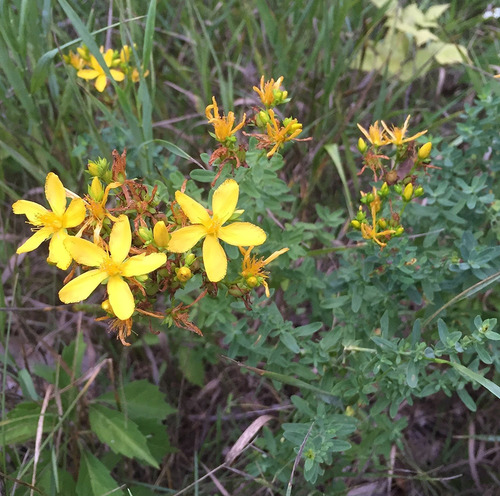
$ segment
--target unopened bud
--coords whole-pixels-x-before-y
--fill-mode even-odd
[[[177,279],[182,282],[187,282],[192,277],[192,273],[189,267],[184,266],[182,267],[181,267],[176,271]]]
[[[189,253],[185,258],[185,265],[190,267],[195,260],[196,259],[196,255],[192,253]]]
[[[242,209],[236,209],[228,220],[229,221],[234,221],[238,219],[244,212],[246,210]]]
[[[146,244],[150,244],[153,240],[153,235],[150,229],[143,226],[140,226],[137,231],[139,236],[144,243]]]
[[[402,194],[402,197],[405,202],[407,202],[411,201],[413,194],[413,185],[411,182],[406,185],[404,190]]]
[[[249,276],[246,280],[247,285],[251,288],[253,288],[259,285],[259,281],[258,281],[257,277],[253,276]]]
[[[271,122],[270,121],[270,118],[267,112],[263,110],[262,110],[257,114],[256,119],[256,123],[258,127],[265,127],[267,123]]]
[[[402,235],[404,232],[404,228],[401,226],[399,226],[395,231],[394,236],[398,237]]]
[[[388,195],[389,191],[389,187],[387,183],[385,181],[378,192],[379,196],[384,197]]]
[[[159,221],[154,225],[153,232],[153,237],[156,245],[160,248],[166,248],[169,242],[171,237],[164,222],[165,221]]]
[[[360,153],[364,155],[365,153],[368,148],[368,146],[361,136],[358,140],[357,146]]]
[[[418,152],[418,157],[420,160],[424,160],[428,158],[430,155],[432,147],[432,142],[428,142],[423,145],[420,148]]]
[[[351,226],[356,229],[360,229],[361,225],[361,224],[358,220],[354,219],[352,220],[351,221]]]
[[[103,301],[101,305],[102,309],[108,313],[114,315],[114,313],[111,305],[109,299],[107,299]]]
[[[424,193],[424,188],[422,186],[418,186],[414,191],[414,197],[419,197],[423,195]]]
[[[387,226],[387,222],[384,218],[380,218],[378,221],[379,226],[383,229],[385,229]]]
[[[398,194],[402,194],[403,188],[402,190],[402,186],[399,184],[395,184],[394,187],[394,191]]]
[[[88,190],[89,196],[95,201],[100,203],[104,196],[104,190],[100,181],[98,177],[94,177],[90,186],[89,185]]]

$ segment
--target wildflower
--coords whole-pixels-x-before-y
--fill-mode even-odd
[[[131,49],[129,45],[124,45],[120,52],[120,59],[121,67],[126,71],[129,76],[130,80],[134,83],[139,82],[140,78],[139,72],[137,68],[129,68],[130,60],[130,53]],[[146,70],[143,75],[145,79],[149,74],[149,70]],[[134,49],[136,46],[134,43]]]
[[[272,79],[264,83],[264,76],[262,76],[260,82],[260,89],[253,85],[253,90],[257,92],[263,104],[268,108],[278,105],[286,100],[288,93],[287,91],[281,91],[280,87],[284,79],[282,75],[276,82]]]
[[[229,112],[227,116],[224,115],[220,118],[219,111],[215,97],[212,97],[212,104],[206,107],[206,116],[210,124],[214,125],[215,137],[219,142],[224,143],[234,135],[238,130],[242,128],[246,121],[246,114],[244,114],[241,121],[237,126],[233,128],[235,117],[233,111]]]
[[[45,195],[52,210],[48,210],[44,207],[34,202],[23,200],[16,201],[12,207],[15,214],[22,214],[26,215],[28,222],[35,226],[33,235],[22,245],[16,250],[17,254],[33,251],[46,239],[50,238],[48,262],[63,270],[68,269],[72,259],[64,244],[64,240],[68,237],[67,228],[77,227],[84,221],[86,212],[83,200],[78,198],[72,200],[68,208],[65,189],[57,175],[53,173],[49,173],[46,178],[45,187]]]
[[[270,143],[274,145],[271,150],[267,153],[267,157],[271,157],[280,147],[284,146],[284,143],[295,139],[302,131],[302,124],[298,123],[297,119],[288,118],[283,122],[283,126],[281,126],[276,118],[272,109],[267,110],[271,120],[271,122],[266,123],[267,132],[267,136]]]
[[[168,250],[175,253],[182,253],[191,249],[200,239],[204,238],[203,249],[203,260],[208,279],[213,282],[219,281],[225,276],[227,269],[227,258],[219,240],[235,246],[241,246],[260,245],[266,240],[266,234],[262,229],[248,222],[234,222],[226,226],[223,226],[235,211],[239,194],[239,185],[232,179],[228,179],[217,188],[213,195],[212,202],[212,217],[204,207],[184,193],[177,191],[175,197],[185,214],[193,225],[187,226],[172,232]]]
[[[375,147],[379,147],[387,144],[390,142],[385,135],[383,129],[379,125],[377,120],[372,126],[371,124],[368,131],[358,123],[357,125],[360,130],[365,136],[371,144],[372,143]]]
[[[389,136],[386,141],[390,142],[396,146],[400,146],[407,142],[412,141],[426,133],[427,133],[427,129],[408,138],[404,138],[408,128],[408,124],[411,116],[408,115],[402,128],[394,126],[391,131],[388,127],[383,120],[382,125]]]
[[[126,320],[131,317],[135,309],[134,297],[126,279],[147,274],[157,269],[167,261],[165,253],[141,254],[127,258],[131,247],[132,236],[128,217],[121,214],[111,231],[109,243],[109,253],[99,246],[89,241],[74,237],[68,237],[65,242],[65,246],[72,256],[79,264],[96,268],[82,274],[65,285],[59,292],[59,298],[65,303],[72,303],[84,300],[102,283],[107,280],[107,290],[109,297],[109,301],[115,315],[121,320]]]
[[[95,87],[99,92],[103,92],[107,84],[107,77],[103,67],[98,63],[95,57],[91,54],[90,59],[90,64],[93,69],[82,69],[77,72],[77,76],[83,79],[88,80],[96,79],[95,83]],[[118,70],[110,68],[113,62],[114,51],[110,47],[103,55],[106,66],[108,67],[112,77],[116,81],[123,81],[125,77],[124,73]]]
[[[265,259],[263,257],[258,259],[254,256],[250,257],[250,253],[254,246],[248,246],[250,247],[246,250],[239,246],[240,252],[244,255],[241,274],[245,279],[249,287],[255,287],[261,285],[264,285],[266,297],[270,296],[269,288],[266,280],[268,277],[268,272],[262,270],[263,268],[282,254],[288,251],[290,248],[284,248],[273,253]]]

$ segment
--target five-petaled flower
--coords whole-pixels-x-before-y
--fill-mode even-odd
[[[141,254],[127,258],[131,247],[132,238],[129,220],[126,215],[121,215],[113,226],[109,241],[109,253],[99,246],[89,241],[74,237],[68,237],[65,242],[65,246],[75,261],[82,265],[96,268],[82,274],[71,281],[60,290],[59,297],[65,303],[74,303],[85,299],[102,283],[107,280],[107,290],[111,306],[115,315],[121,320],[126,320],[131,317],[135,309],[135,302],[132,292],[126,279],[148,274],[162,266],[167,261],[164,253]]]
[[[268,272],[263,270],[265,266],[281,255],[289,250],[289,248],[284,248],[273,253],[265,259],[263,257],[259,259],[254,256],[250,256],[250,253],[254,246],[250,246],[247,250],[239,246],[240,251],[244,257],[243,259],[241,275],[246,281],[249,286],[252,287],[263,285],[265,289],[265,293],[268,298],[270,295],[269,288],[266,280],[268,277]]]
[[[365,136],[371,144],[372,143],[375,147],[379,147],[390,143],[390,141],[385,135],[384,130],[379,125],[378,120],[372,126],[371,124],[368,131],[364,128],[358,123],[357,125],[360,130]]]
[[[50,238],[48,262],[63,270],[67,269],[71,263],[72,259],[64,244],[64,240],[68,237],[67,228],[77,227],[84,221],[86,213],[85,205],[82,199],[73,199],[67,208],[66,192],[58,176],[53,173],[49,173],[46,178],[45,189],[45,195],[52,210],[47,209],[41,205],[31,201],[23,200],[16,201],[12,207],[15,214],[22,214],[26,215],[28,222],[35,226],[35,233],[23,244],[16,250],[18,254],[33,251],[46,239]]]
[[[246,114],[244,114],[240,123],[235,127],[233,127],[235,120],[235,115],[231,110],[226,117],[224,114],[221,118],[215,97],[212,97],[212,104],[206,107],[206,116],[210,124],[214,125],[215,137],[219,142],[224,143],[236,133],[240,129],[243,127],[246,121]]]
[[[182,253],[191,249],[200,239],[205,238],[203,244],[203,260],[208,279],[213,282],[217,282],[224,278],[227,271],[227,258],[219,240],[235,246],[242,246],[261,245],[266,239],[266,234],[262,229],[248,222],[234,222],[228,225],[223,225],[228,221],[235,211],[239,194],[239,185],[232,179],[228,179],[217,188],[213,195],[212,202],[212,217],[203,206],[182,192],[176,191],[175,198],[192,225],[184,227],[173,232],[168,247],[169,252]]]
[[[83,79],[88,80],[96,79],[95,83],[95,87],[99,92],[103,92],[107,84],[107,77],[103,67],[100,65],[95,57],[91,54],[90,61],[91,69],[82,69],[77,72],[77,76]],[[115,81],[123,81],[125,78],[125,74],[118,70],[109,68],[112,66],[114,51],[110,48],[103,55],[104,60],[106,65],[109,69],[111,75]]]
[[[406,119],[402,128],[397,127],[393,126],[391,131],[387,126],[384,121],[381,121],[382,125],[389,136],[386,141],[390,142],[396,146],[400,146],[407,142],[412,141],[426,133],[427,133],[427,129],[410,137],[404,138],[408,128],[408,124],[411,116],[409,114]]]

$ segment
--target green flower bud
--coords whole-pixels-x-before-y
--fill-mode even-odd
[[[358,220],[354,219],[352,220],[351,221],[351,226],[356,229],[360,229],[361,224]]]
[[[400,226],[396,229],[396,233],[395,231],[394,236],[398,237],[402,235],[404,232],[404,228],[401,226]]]
[[[358,140],[357,147],[360,152],[360,153],[364,155],[368,148],[368,146],[361,136]]]
[[[388,185],[385,181],[378,192],[379,196],[384,197],[388,195],[390,190]]]
[[[138,230],[138,234],[142,241],[146,244],[150,244],[153,240],[153,234],[150,229],[147,228],[143,226],[140,226]]]
[[[195,260],[196,259],[196,255],[192,253],[189,253],[185,258],[185,265],[187,266],[191,266]]]
[[[424,188],[422,186],[418,186],[414,191],[414,197],[419,197],[423,195],[424,193]]]
[[[378,221],[379,226],[383,229],[385,229],[387,226],[387,222],[384,218],[380,218]]]
[[[394,187],[394,191],[398,194],[402,194],[402,186],[399,184],[395,184]]]

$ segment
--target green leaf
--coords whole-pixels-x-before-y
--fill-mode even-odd
[[[406,381],[409,387],[413,388],[417,387],[418,383],[418,374],[419,372],[417,363],[415,361],[411,360],[408,364],[406,377]]]
[[[478,373],[472,371],[466,367],[458,363],[443,360],[443,362],[447,363],[457,370],[461,374],[468,379],[472,380],[480,384],[487,389],[498,398],[500,399],[500,386],[489,380],[484,377]]]
[[[446,346],[449,334],[448,331],[446,323],[442,319],[438,319],[438,331],[439,337],[442,343]]]
[[[195,169],[190,172],[190,177],[195,181],[203,183],[210,183],[214,180],[216,173],[213,171],[201,169]]]
[[[39,400],[39,396],[36,392],[34,384],[30,374],[26,369],[21,369],[18,373],[18,377],[19,383],[23,392],[24,398],[35,401]]]
[[[280,341],[290,350],[294,353],[299,353],[300,349],[294,336],[289,332],[285,331],[280,334]]]
[[[113,496],[118,495],[122,496],[125,494],[120,490],[118,490],[118,484],[111,476],[108,469],[93,455],[88,450],[82,449],[78,479],[76,487],[76,494],[79,496],[102,496],[112,491]]]
[[[167,416],[176,412],[174,408],[165,401],[165,395],[159,391],[159,388],[145,380],[141,380],[128,383],[123,387],[123,394],[121,400],[125,402],[122,406],[122,411],[130,418],[135,421],[138,419],[153,419],[162,420]],[[114,405],[116,402],[114,392],[108,392],[96,398],[96,401],[102,401]]]
[[[470,395],[465,388],[457,389],[457,393],[460,398],[467,408],[473,412],[476,412],[477,408],[477,407],[473,399]]]
[[[338,439],[333,439],[330,444],[329,447],[329,451],[334,452],[338,452],[345,451],[351,448],[351,444],[348,442],[344,440]]]
[[[100,405],[91,405],[89,412],[89,417],[92,431],[96,434],[100,441],[108,445],[113,452],[144,461],[155,468],[159,468],[158,464],[151,454],[145,437],[139,430],[136,424],[131,420],[126,418],[124,414]]]

